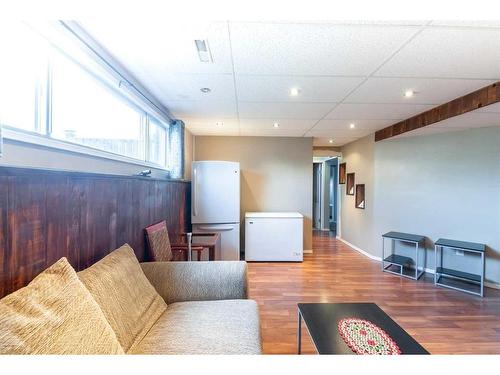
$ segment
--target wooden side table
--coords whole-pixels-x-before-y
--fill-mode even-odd
[[[191,243],[193,248],[204,248],[208,249],[209,253],[209,261],[213,261],[220,258],[220,249],[221,245],[219,233],[192,233],[191,239]],[[186,235],[184,234],[178,234],[178,235],[171,236],[175,238],[175,243],[183,244],[187,244]],[[201,252],[197,250],[197,261],[201,261]],[[188,255],[186,260],[190,260],[190,256]]]

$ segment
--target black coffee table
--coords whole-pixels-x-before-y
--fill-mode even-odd
[[[339,320],[350,317],[368,320],[383,329],[394,341],[400,349],[402,354],[429,354],[426,350],[374,303],[298,303],[298,354],[301,354],[301,321],[303,319],[316,348],[319,354],[355,354],[346,344],[339,333],[337,325]]]

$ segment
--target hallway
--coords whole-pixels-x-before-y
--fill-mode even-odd
[[[357,252],[325,232],[315,232],[313,239],[314,254],[305,254],[303,263],[249,263],[249,279],[250,297],[259,303],[264,350],[265,354],[296,354],[297,302],[375,302],[432,354],[500,353],[500,291],[486,287],[486,298],[481,298],[434,286],[430,276],[424,276],[417,282],[381,272],[380,264]],[[314,347],[303,325],[303,353],[315,353]]]

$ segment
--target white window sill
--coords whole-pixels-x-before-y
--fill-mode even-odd
[[[58,151],[62,151],[99,158],[110,160],[152,168],[169,172],[166,168],[160,165],[150,162],[136,159],[84,146],[64,141],[51,138],[45,136],[27,132],[14,130],[10,128],[3,127],[1,130],[2,135],[5,140],[11,140],[43,147]]]

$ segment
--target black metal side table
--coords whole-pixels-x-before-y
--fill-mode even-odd
[[[382,271],[394,274],[416,280],[425,272],[425,247],[419,245],[424,245],[425,240],[425,236],[391,231],[382,235]],[[399,241],[413,244],[415,247],[415,259],[405,256],[395,254],[395,241]],[[391,252],[389,256],[385,258],[385,240],[386,238],[391,240]],[[423,256],[420,263],[418,260],[421,252]],[[414,265],[414,270],[410,269]]]
[[[435,268],[434,281],[435,285],[446,287],[452,289],[484,297],[484,281],[485,255],[486,245],[478,243],[466,242],[440,238],[435,244]],[[480,273],[477,274],[465,272],[451,268],[443,267],[443,253],[444,249],[458,250],[480,256]]]

